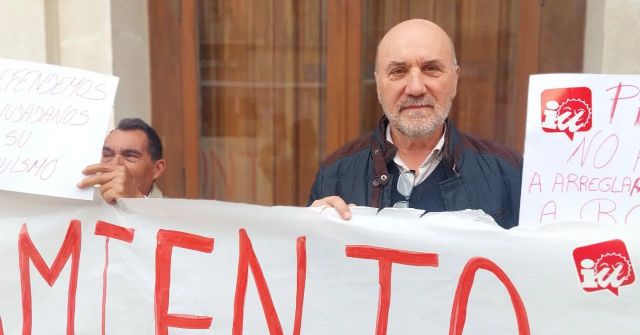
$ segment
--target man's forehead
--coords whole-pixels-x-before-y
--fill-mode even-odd
[[[377,65],[382,66],[386,66],[392,62],[396,62],[401,63],[409,61],[415,61],[415,57],[420,57],[420,62],[429,62],[448,59],[449,58],[453,59],[453,53],[451,41],[446,33],[438,26],[430,22],[422,20],[411,20],[399,24],[393,28],[383,37],[378,46],[377,55]]]
[[[130,150],[138,150],[142,152],[147,152],[148,140],[145,133],[141,130],[136,129],[134,130],[123,130],[115,129],[109,133],[104,142],[104,147],[110,148],[110,149],[115,151]]]
[[[436,55],[424,55],[417,52],[408,52],[404,54],[395,54],[391,56],[384,58],[383,59],[380,65],[384,68],[389,68],[399,66],[410,66],[414,64],[420,65],[441,63],[444,57],[439,57]]]
[[[438,50],[425,46],[418,48],[413,48],[407,47],[394,49],[388,52],[381,52],[378,56],[378,67],[381,69],[385,69],[401,65],[411,66],[412,65],[439,64],[445,64],[453,59],[453,55],[445,50]]]

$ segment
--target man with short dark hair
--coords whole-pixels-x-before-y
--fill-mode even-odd
[[[309,205],[334,207],[345,220],[351,217],[348,204],[376,207],[408,207],[422,209],[429,212],[481,209],[493,217],[500,226],[508,228],[518,225],[518,218],[522,172],[522,156],[513,150],[460,133],[448,118],[452,103],[456,93],[460,69],[457,63],[452,41],[443,29],[428,20],[415,19],[402,22],[388,31],[378,45],[374,72],[379,100],[385,115],[375,131],[344,146],[326,158],[318,172],[311,191]]]
[[[121,120],[116,128],[105,139],[102,151],[102,158],[100,163],[87,166],[82,172],[89,177],[84,178],[77,186],[81,188],[99,185],[103,199],[110,204],[115,203],[117,198],[138,198],[145,197],[162,198],[162,193],[154,182],[160,177],[164,171],[166,164],[162,157],[162,143],[155,130],[142,120],[137,118],[127,118]]]

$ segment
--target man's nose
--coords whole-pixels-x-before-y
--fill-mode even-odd
[[[427,91],[426,86],[424,80],[424,74],[418,69],[412,69],[409,73],[408,78],[408,82],[405,91],[406,94],[412,96],[420,96],[425,95]]]

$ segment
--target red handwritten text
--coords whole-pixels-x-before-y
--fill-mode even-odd
[[[20,275],[22,291],[23,335],[30,335],[32,327],[32,303],[29,259],[50,287],[53,286],[67,261],[71,258],[71,276],[69,284],[67,307],[67,335],[74,335],[74,328],[75,302],[78,279],[78,275],[81,245],[81,228],[80,221],[76,220],[72,220],[67,231],[64,241],[50,269],[33,243],[28,233],[26,224],[23,225],[19,236],[19,257]]]

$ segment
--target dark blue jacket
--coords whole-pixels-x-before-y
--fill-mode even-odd
[[[451,121],[447,119],[443,161],[448,177],[439,184],[446,212],[467,209],[481,209],[493,217],[500,226],[507,229],[518,225],[518,221],[522,174],[522,156],[515,151],[504,146],[459,133]],[[319,170],[312,188],[308,205],[315,200],[334,195],[339,196],[348,203],[379,208],[391,207],[391,188],[393,176],[389,174],[387,164],[392,164],[397,148],[385,139],[385,130],[389,120],[383,118],[375,131],[347,144],[326,158]]]

